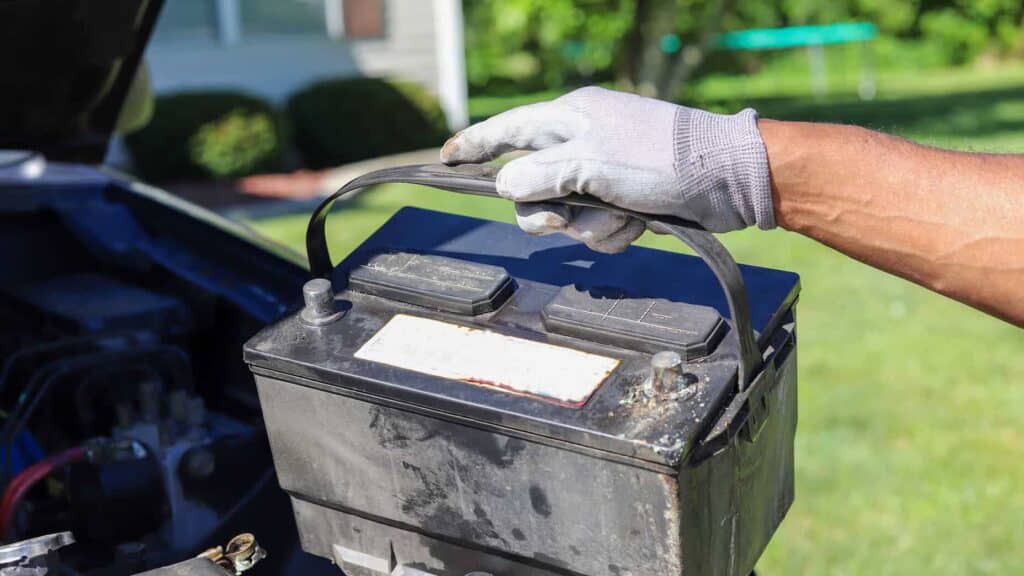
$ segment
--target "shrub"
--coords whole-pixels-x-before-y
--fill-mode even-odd
[[[240,93],[223,91],[178,93],[157,98],[152,121],[144,128],[127,136],[125,141],[139,175],[150,180],[237,177],[259,172],[280,170],[283,163],[283,133],[278,116],[272,106],[264,100]]]
[[[271,118],[262,113],[248,113],[241,109],[235,109],[223,118],[204,124],[190,140],[189,145],[192,160],[216,176],[221,177],[250,174],[259,165],[261,160],[274,152],[278,145],[277,135]]]
[[[986,48],[989,42],[989,32],[985,23],[978,21],[951,8],[947,8],[926,13],[922,16],[920,25],[926,40],[935,42],[943,48],[946,53],[948,63],[963,64],[971,60]]]
[[[307,165],[313,168],[323,168],[374,157],[441,145],[448,134],[445,117],[437,100],[421,86],[411,83],[369,78],[350,78],[318,82],[295,94],[288,100],[287,111],[296,146]]]

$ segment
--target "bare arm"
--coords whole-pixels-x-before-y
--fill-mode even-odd
[[[851,126],[760,120],[759,127],[768,153],[776,220],[781,227],[807,235],[865,263],[907,279],[1020,326],[1024,326],[1024,155],[994,155],[947,151],[922,146],[903,139]]]
[[[574,210],[541,201],[576,193],[593,195],[611,203],[642,212],[678,215],[717,233],[754,226],[769,230],[777,225],[810,236],[850,256],[1024,327],[1024,156],[992,155],[937,150],[857,127],[762,120],[750,108],[733,115],[723,115],[589,86],[551,101],[513,109],[455,135],[440,152],[444,162],[483,162],[515,148],[538,151],[507,163],[497,176],[498,193],[517,202],[517,220],[523,229],[534,234],[565,233],[602,252],[620,252],[645,231],[641,222],[602,210]]]

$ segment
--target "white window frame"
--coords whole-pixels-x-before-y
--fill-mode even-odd
[[[216,23],[220,44],[228,46],[237,45],[242,41],[244,34],[241,18],[240,0],[216,0]],[[324,34],[329,38],[335,40],[343,39],[345,35],[344,0],[324,0],[324,19],[325,25]]]
[[[345,38],[344,0],[325,0],[324,5],[326,29],[328,37],[334,40],[339,40]]]

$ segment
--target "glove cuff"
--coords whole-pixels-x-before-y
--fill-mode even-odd
[[[675,138],[675,154],[677,177],[691,189],[682,191],[685,197],[693,198],[704,197],[709,204],[709,217],[705,227],[712,231],[721,232],[739,229],[755,224],[762,229],[770,229],[776,226],[766,149],[757,126],[758,112],[749,108],[733,115],[722,115],[680,106],[676,115]]]

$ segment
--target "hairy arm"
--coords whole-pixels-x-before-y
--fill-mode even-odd
[[[902,277],[1015,324],[1024,327],[1024,155],[995,155],[948,151],[921,146],[906,140],[851,126],[759,120],[759,127],[768,155],[776,220],[780,227],[809,236],[863,262]]]

